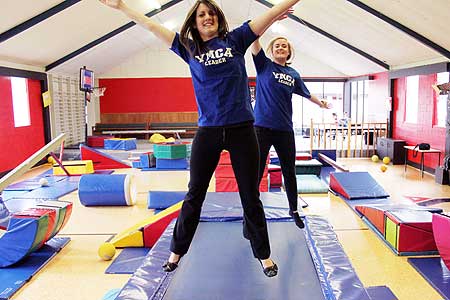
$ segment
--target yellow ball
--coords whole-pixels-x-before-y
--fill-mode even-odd
[[[105,242],[100,246],[98,250],[98,254],[100,257],[102,259],[106,261],[111,260],[115,255],[116,249],[113,243]]]
[[[56,163],[55,159],[51,156],[49,156],[47,160],[49,162],[47,163],[54,164]]]
[[[382,161],[383,161],[383,163],[387,165],[388,164],[390,163],[390,158],[388,157],[384,157]]]
[[[380,166],[380,170],[383,172],[385,172],[387,170],[387,166],[383,164],[383,165]]]
[[[378,162],[379,161],[379,157],[377,155],[373,155],[371,158],[372,161],[374,162]]]

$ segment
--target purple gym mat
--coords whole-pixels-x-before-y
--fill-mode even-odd
[[[110,265],[105,272],[107,274],[132,274],[140,267],[150,248],[124,248],[114,261]]]
[[[445,300],[450,300],[450,271],[439,257],[434,258],[408,258],[408,262],[443,296]]]
[[[367,291],[371,300],[398,300],[398,299],[393,293],[388,286],[374,286],[374,287],[370,287],[366,288]]]

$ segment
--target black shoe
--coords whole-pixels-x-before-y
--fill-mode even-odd
[[[294,212],[290,212],[290,214],[294,220],[295,223],[297,227],[300,227],[298,228],[302,229],[306,226],[305,225],[303,221],[300,217],[298,213],[299,212],[292,213]]]
[[[178,266],[179,260],[176,262],[172,262],[166,261],[162,267],[165,272],[173,272]]]
[[[264,273],[267,277],[273,277],[277,275],[278,273],[278,268],[277,264],[275,264],[272,260],[273,264],[273,265],[269,267],[264,268],[264,267],[261,260],[259,258],[258,261],[259,261]]]

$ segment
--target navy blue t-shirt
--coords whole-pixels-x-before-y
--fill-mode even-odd
[[[204,53],[192,57],[180,42],[178,32],[173,42],[171,49],[173,51],[189,64],[199,113],[198,126],[225,126],[249,121],[253,122],[254,118],[250,98],[248,86],[248,79],[245,66],[244,54],[248,48],[257,37],[252,31],[247,22],[229,33],[224,39],[214,38],[206,42],[206,47]]]
[[[263,127],[285,131],[293,131],[292,112],[292,94],[295,93],[307,98],[311,98],[311,94],[305,85],[298,72],[289,66],[282,66],[267,58],[262,48],[261,51],[253,58],[257,73],[255,113],[255,126]]]

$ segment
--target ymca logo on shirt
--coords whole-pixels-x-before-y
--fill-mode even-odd
[[[272,73],[274,77],[278,82],[279,83],[289,86],[293,87],[295,83],[295,79],[291,76],[287,74],[283,73],[279,73],[273,72]]]
[[[204,64],[205,66],[216,65],[221,64],[226,62],[226,58],[232,58],[233,56],[232,52],[232,48],[221,48],[214,50],[210,50],[206,53],[204,53],[199,56],[195,56],[195,57],[198,61],[200,63]]]

